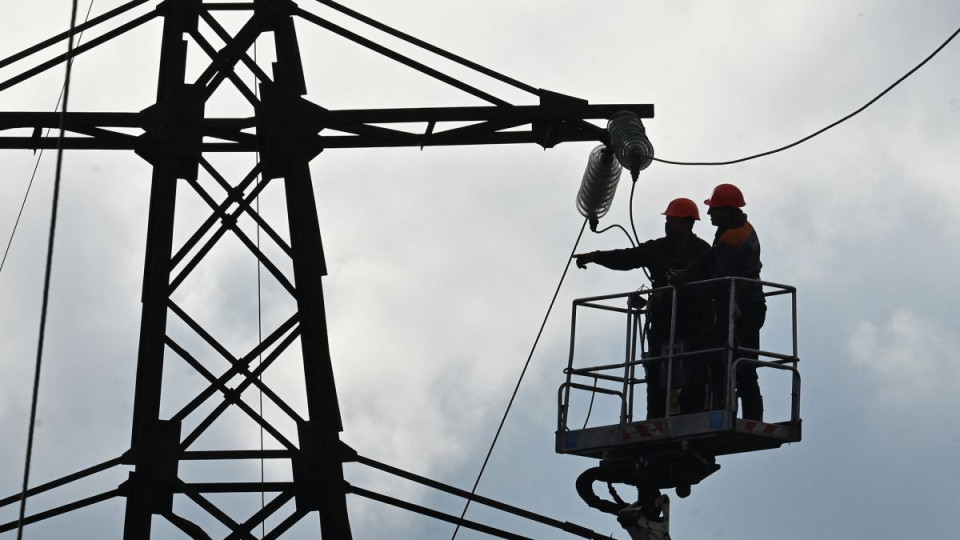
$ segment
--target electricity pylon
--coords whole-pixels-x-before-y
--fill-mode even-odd
[[[249,538],[269,517],[276,525],[264,538],[278,538],[308,514],[317,512],[323,537],[340,540],[352,538],[345,496],[353,494],[432,515],[427,510],[352,486],[344,480],[343,463],[353,461],[389,469],[359,456],[339,439],[343,429],[329,348],[323,286],[326,269],[309,163],[323,151],[338,148],[533,143],[548,148],[565,141],[606,140],[606,130],[585,121],[606,118],[623,109],[651,118],[651,105],[590,105],[586,101],[527,86],[408,37],[329,1],[324,4],[538,96],[540,105],[515,106],[359,36],[286,0],[207,3],[196,0],[163,0],[152,10],[128,21],[72,50],[0,84],[0,92],[151,21],[163,20],[156,102],[137,113],[65,113],[63,149],[134,150],[152,169],[131,444],[121,457],[26,492],[28,497],[121,464],[133,467],[128,480],[115,490],[26,518],[25,525],[114,497],[126,497],[124,540],[150,539],[154,516],[161,516],[192,538],[210,538],[210,532],[174,511],[174,498],[187,497],[230,531],[228,538]],[[487,106],[403,109],[330,110],[308,101],[295,24],[297,19],[326,29],[491,103]],[[176,295],[195,276],[197,267],[227,238],[240,242],[292,300],[293,311],[253,346],[244,348],[204,325]],[[180,463],[189,460],[216,460],[240,463],[264,459],[288,461],[293,479],[285,482],[187,482],[180,478]],[[196,450],[195,443],[222,420],[227,411],[239,411],[262,428],[280,449]],[[42,136],[42,129],[61,125],[58,113],[0,112],[0,149],[57,148],[57,137]],[[161,416],[161,399],[172,390],[164,385],[164,362],[185,361],[205,380],[205,388],[172,415]],[[267,384],[261,375],[293,350],[302,363],[302,390],[306,396],[306,415],[296,411],[282,391]],[[209,207],[209,217],[177,245],[174,234],[175,210],[180,189],[193,190]],[[272,498],[251,516],[236,520],[209,498],[212,493],[271,492]],[[289,235],[287,239],[256,210],[255,200],[269,185],[282,182]],[[252,117],[212,118],[205,113],[208,100],[223,89],[236,89],[253,109]],[[244,392],[261,392],[295,429],[284,431],[243,399]],[[74,29],[90,32],[128,16],[149,1],[135,0]],[[277,58],[269,74],[248,55],[258,39],[272,35]],[[245,155],[254,166],[238,179],[214,164],[211,154]],[[222,367],[216,373],[209,358],[170,331],[173,324],[212,351]],[[241,220],[255,223],[274,246],[271,256],[238,225]],[[201,51],[207,66],[195,80],[187,82],[188,50]],[[1,62],[0,67],[12,65],[68,37],[67,32]],[[218,20],[223,13],[249,15],[242,27],[232,32]],[[252,91],[235,72],[241,67],[255,74],[258,89]],[[425,125],[418,133],[383,127],[397,123]],[[554,525],[588,538],[597,537],[570,524]],[[464,521],[439,517],[487,532],[494,529]],[[201,180],[219,185],[219,199]],[[15,522],[0,526],[0,534],[18,527]],[[223,43],[218,48],[207,36],[213,34]],[[19,495],[0,501],[0,506],[20,499]],[[14,133],[32,128],[31,137]]]

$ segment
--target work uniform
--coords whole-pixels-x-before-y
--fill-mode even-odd
[[[718,227],[708,261],[708,276],[713,277],[740,277],[759,280],[761,267],[759,239],[753,227],[747,220],[747,216],[741,212],[729,222]],[[759,334],[765,321],[766,307],[762,286],[756,283],[737,282],[733,314],[735,323],[733,347],[759,350]],[[763,404],[758,382],[756,365],[741,363],[736,373],[736,393],[742,401],[742,416],[746,419],[762,420]],[[730,295],[729,283],[714,290],[714,304],[717,323],[715,329],[715,343],[726,345],[728,340],[730,309],[729,301]],[[723,398],[725,377],[713,377],[715,397]],[[744,352],[733,357],[758,358],[755,353]],[[724,364],[718,371],[725,373],[725,357]],[[714,405],[723,405],[719,402]]]
[[[616,270],[627,270],[645,267],[649,269],[652,286],[656,289],[671,286],[671,274],[678,271],[693,271],[694,265],[709,254],[711,247],[708,243],[692,233],[687,240],[681,243],[672,241],[666,237],[650,240],[631,248],[589,253],[590,260],[602,266]],[[684,344],[688,351],[700,345],[711,325],[712,315],[709,310],[708,297],[680,286],[677,290],[678,305],[674,344]],[[668,290],[652,293],[647,308],[647,339],[649,354],[654,357],[664,356],[670,339],[672,291]],[[661,369],[663,362],[644,363],[647,382],[647,418],[665,417],[666,395],[666,371]],[[694,370],[687,370],[686,378],[695,384],[703,384],[703,378],[694,374]],[[681,413],[693,408],[702,408],[702,404],[686,404],[681,391]],[[681,380],[679,370],[674,370],[674,380]],[[702,392],[688,392],[687,396],[698,395],[702,396]],[[700,279],[698,275],[692,275],[689,280]]]

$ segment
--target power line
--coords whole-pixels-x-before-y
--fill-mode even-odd
[[[847,115],[821,129],[794,142],[775,149],[737,159],[726,161],[700,162],[688,162],[667,160],[653,157],[653,161],[673,165],[696,166],[718,166],[736,164],[781,152],[794,147],[807,141],[843,123],[857,115],[872,105],[913,74],[939,53],[943,49],[960,33],[959,27],[938,47],[922,61],[864,105]]]
[[[565,267],[533,344],[498,427],[470,493],[474,495],[497,442],[516,397],[523,379],[528,368],[555,302],[570,266],[570,262],[574,255],[585,230],[589,220],[585,219],[566,263]],[[463,520],[470,505],[471,499],[467,499],[459,519]],[[451,540],[455,539],[460,527],[459,522],[452,535]]]
[[[263,342],[262,319],[262,285],[261,281],[262,263],[258,257],[257,262],[256,282],[257,286],[257,315],[258,337],[258,347],[262,346]],[[260,251],[261,241],[261,225],[256,219],[256,249]],[[265,484],[265,459],[260,458],[260,476],[261,484]],[[259,415],[263,418],[263,389],[259,388]],[[254,74],[253,90],[255,98],[259,99],[259,88],[257,76]],[[259,441],[261,453],[264,449],[264,427],[260,426]],[[253,54],[253,63],[257,65],[258,57],[257,41],[254,41],[252,50]],[[261,538],[266,538],[266,517],[261,523]],[[265,491],[261,491],[261,512],[266,509]],[[255,212],[260,216],[259,192],[255,199]],[[260,163],[259,151],[255,157],[255,166],[259,167]],[[263,357],[262,352],[258,355],[258,366],[262,366]],[[258,188],[261,180],[258,173],[256,183]],[[262,382],[262,374],[257,376]]]
[[[781,152],[799,145],[845,122],[861,113],[880,99],[922,67],[934,57],[960,33],[959,27],[947,39],[922,61],[864,105],[838,120],[792,143],[767,151],[732,160],[720,161],[678,161],[652,157],[651,160],[666,164],[690,166],[719,166],[741,163]],[[404,33],[347,8],[332,0],[315,0],[319,3],[327,6],[391,35],[505,83],[539,96],[541,91],[531,86],[501,74]]]
[[[65,78],[63,93],[63,103],[60,116],[56,168],[46,262],[36,362],[29,424],[22,493],[17,530],[17,540],[22,539],[31,461],[38,400],[44,338],[48,308],[54,244],[63,159],[63,143],[65,136],[65,121],[67,112],[73,59],[74,39],[78,7],[77,0],[72,0],[70,27],[68,38],[68,58],[66,63]]]
[[[1,273],[8,256],[28,199],[33,184],[41,161],[45,150],[41,148],[39,152],[29,181],[13,227],[4,252],[2,259],[0,259],[0,271]],[[64,87],[61,88],[54,111],[59,110],[64,93]],[[86,13],[84,24],[88,21],[92,10],[94,0],[91,0]],[[83,30],[78,34],[77,41],[77,46],[82,42]],[[51,129],[47,128],[47,136]]]
[[[454,62],[526,92],[539,96],[541,92],[536,88],[486,67],[449,52],[441,48],[414,37],[348,8],[332,0],[316,0],[317,2],[344,14],[392,36],[412,44],[446,59]]]
[[[45,150],[41,149],[38,156],[20,207],[3,255],[2,259],[0,259],[0,271],[1,273],[10,250],[25,208],[26,203],[37,173],[44,151]],[[59,109],[60,101],[62,98],[62,89],[61,96],[58,100],[56,108]]]

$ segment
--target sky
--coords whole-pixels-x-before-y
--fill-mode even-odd
[[[655,163],[640,174],[632,205],[640,238],[662,235],[662,211],[674,196],[702,201],[722,181],[739,185],[762,244],[763,279],[797,286],[803,441],[779,449],[719,458],[722,468],[684,499],[672,498],[672,538],[953,538],[960,529],[960,426],[954,417],[960,408],[960,330],[956,210],[960,136],[960,43],[954,43],[866,111],[808,142],[783,152],[731,166],[693,167]],[[537,145],[325,151],[310,164],[329,274],[324,279],[331,348],[344,426],[342,439],[363,455],[465,489],[471,488],[583,224],[574,202],[592,142]],[[355,0],[350,8],[525,83],[598,103],[652,103],[657,114],[645,123],[658,158],[679,161],[729,161],[789,144],[856,110],[925,58],[960,26],[960,4],[944,1],[542,1],[525,0],[474,2]],[[31,480],[32,486],[116,457],[129,447],[150,169],[133,153],[74,151],[65,155]],[[628,537],[612,517],[588,508],[573,490],[576,477],[595,461],[554,453],[558,390],[568,358],[572,299],[635,290],[645,284],[642,273],[569,269],[477,493],[624,539]],[[55,160],[45,152],[0,278],[0,424],[0,498],[19,492],[22,482]],[[310,101],[329,109],[483,105],[481,101],[304,22],[298,26]],[[153,23],[79,58],[74,66],[70,111],[140,111],[154,101],[160,25]],[[240,350],[256,342],[256,264],[234,241],[217,250],[176,298]],[[35,0],[28,5],[0,5],[0,57],[6,57],[68,27],[70,2]],[[355,538],[447,538],[452,526],[350,496],[349,503]],[[25,538],[121,536],[123,503],[118,499],[27,528]],[[349,21],[310,0],[298,4],[516,104],[536,104],[534,97],[443,61]],[[2,150],[0,154],[0,239],[6,247],[37,158],[30,150]],[[59,68],[0,93],[1,111],[54,111],[64,74]],[[457,500],[347,464],[348,482],[452,513],[463,507]],[[169,359],[165,370],[165,414],[202,388],[184,363]],[[28,505],[30,511],[116,487],[129,469],[119,469]],[[466,517],[539,539],[570,536],[474,506]],[[257,445],[260,431],[237,416],[204,445]],[[177,240],[207,216],[202,202],[183,185],[178,206]],[[262,288],[264,324],[283,319],[291,303],[268,279]],[[586,232],[577,252],[627,247],[622,232]],[[624,174],[612,210],[600,224],[629,226],[629,181]],[[278,366],[268,378],[303,405],[297,369]],[[281,191],[267,188],[261,200],[264,216],[285,232]],[[768,411],[784,411],[783,387],[762,377]],[[212,115],[248,115],[236,98],[228,95],[210,106]],[[598,344],[621,339],[621,324],[594,327]],[[779,315],[764,329],[763,343],[784,344]],[[242,176],[253,164],[251,156],[248,163],[222,161],[224,169]],[[309,518],[289,536],[309,538],[317,523]],[[190,464],[180,474],[200,478],[217,473]],[[257,62],[268,67],[272,50],[264,38]],[[714,230],[702,220],[694,231],[709,241]],[[256,509],[260,497],[223,503]],[[0,523],[15,519],[16,508],[0,508]],[[121,4],[97,0],[94,16]],[[23,70],[0,69],[3,80]],[[182,328],[170,331],[195,345]],[[158,524],[157,535],[179,533]],[[270,479],[287,474],[268,466]]]

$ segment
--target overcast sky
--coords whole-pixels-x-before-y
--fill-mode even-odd
[[[960,355],[956,179],[960,164],[960,43],[955,43],[864,113],[797,148],[730,167],[686,167],[655,163],[640,175],[633,204],[640,238],[662,235],[662,211],[674,196],[703,201],[716,183],[732,182],[741,187],[763,247],[763,278],[798,287],[804,440],[781,449],[721,458],[722,468],[684,499],[673,498],[671,529],[674,538],[953,538],[960,529],[960,423]],[[341,438],[362,454],[469,490],[528,354],[583,221],[574,202],[591,143],[566,143],[546,151],[536,145],[376,150],[328,150],[311,164],[329,274],[324,280],[332,352],[345,428]],[[960,4],[947,1],[542,1],[523,0],[474,2],[355,0],[349,7],[528,84],[600,103],[653,103],[657,116],[645,123],[659,158],[684,161],[733,160],[793,142],[857,109],[922,60],[960,26]],[[75,151],[65,161],[31,485],[116,457],[129,447],[150,169],[133,153]],[[478,493],[626,539],[615,519],[585,506],[572,483],[594,461],[553,453],[557,395],[568,353],[571,302],[574,298],[633,290],[645,284],[643,274],[592,268],[569,272]],[[0,281],[0,459],[0,498],[20,491],[55,160],[50,151],[44,155]],[[483,102],[304,22],[298,25],[310,100],[329,109],[477,105]],[[77,60],[69,109],[139,111],[154,102],[159,20]],[[241,350],[256,342],[256,263],[233,241],[214,253],[177,299]],[[69,1],[36,0],[0,5],[0,57],[6,57],[68,27]],[[448,538],[453,527],[350,497],[355,538]],[[122,499],[28,528],[26,538],[121,537]],[[0,152],[0,240],[5,248],[37,156],[21,150]],[[53,111],[64,73],[60,68],[0,93],[0,111]],[[346,465],[348,481],[456,514],[461,502]],[[167,359],[165,415],[202,388],[183,361]],[[417,58],[509,101],[534,105],[536,98],[420,53]],[[238,416],[206,443],[211,447],[259,445],[259,430]],[[35,510],[117,486],[128,469],[121,469],[28,507]],[[568,537],[475,507],[467,517],[540,538]],[[207,214],[203,203],[184,186],[178,208],[178,242]],[[291,311],[281,289],[266,279],[263,290],[264,321],[278,321]],[[586,233],[577,251],[626,247],[622,232]],[[629,181],[625,174],[612,211],[601,223],[629,225]],[[279,183],[266,190],[261,203],[270,222],[282,223]],[[297,395],[297,370],[278,366],[269,381]],[[252,114],[230,95],[210,106],[216,116]],[[768,410],[783,411],[788,396],[764,385]],[[300,6],[346,25],[346,19],[309,0]],[[240,177],[253,165],[245,155],[223,165]],[[374,31],[362,30],[367,36],[412,54],[411,49]],[[782,331],[770,324],[763,343],[782,343]],[[317,526],[311,517],[290,536],[307,537]],[[268,67],[271,51],[264,37],[258,61]],[[620,339],[619,321],[596,335]],[[98,0],[94,17],[122,3]],[[15,519],[16,508],[0,508],[0,523]],[[709,240],[714,232],[706,220],[694,232]],[[182,476],[214,474],[191,465]],[[3,81],[23,69],[0,69]]]

